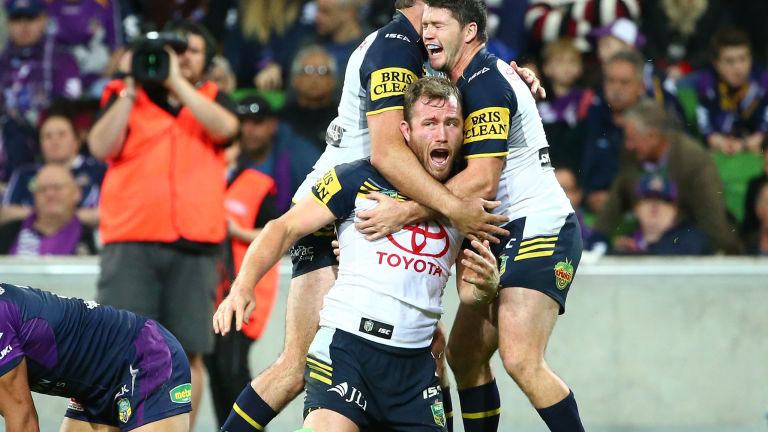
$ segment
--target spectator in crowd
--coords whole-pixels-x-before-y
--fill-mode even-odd
[[[593,229],[586,224],[584,217],[584,211],[582,207],[582,203],[584,195],[582,188],[575,173],[569,167],[559,167],[555,169],[556,178],[566,194],[573,208],[581,228],[582,239],[585,240],[589,239],[593,233]]]
[[[335,60],[339,70],[346,70],[346,65],[350,55],[357,48],[369,31],[365,28],[360,15],[362,0],[316,0],[315,35],[305,38],[301,44],[319,44],[325,47]],[[277,74],[283,75],[282,69],[277,68],[273,65],[269,65],[256,76],[257,87],[263,89],[282,87],[282,80],[276,80]]]
[[[620,18],[615,21],[606,25],[592,30],[589,35],[595,42],[598,63],[603,65],[618,52],[625,51],[640,51],[645,45],[646,41],[645,37],[640,31],[636,23],[626,18]],[[643,77],[644,86],[649,96],[666,104],[677,103],[675,96],[676,90],[675,81],[666,76],[652,61],[644,62]],[[592,76],[599,78],[601,70],[597,69]],[[678,103],[676,108],[682,117],[683,112]]]
[[[277,208],[282,215],[291,205],[291,198],[320,155],[320,150],[309,141],[293,132],[291,128],[279,122],[276,114],[266,100],[258,96],[250,96],[239,101],[237,111],[241,121],[240,138],[239,136],[241,153],[238,164],[251,167],[273,178],[277,186]]]
[[[0,103],[4,109],[14,120],[24,122],[29,126],[36,127],[41,113],[47,108],[53,98],[62,97],[73,99],[80,97],[82,86],[76,61],[66,48],[57,43],[54,38],[46,35],[46,28],[48,20],[42,0],[12,0],[6,5],[9,21],[8,27],[10,38],[7,46],[0,56]]]
[[[226,58],[220,55],[215,55],[213,61],[209,75],[209,80],[218,86],[218,89],[228,94],[232,94],[236,89],[236,79],[229,62]]]
[[[100,235],[105,246],[101,254],[101,270],[98,282],[98,301],[132,311],[159,321],[177,336],[188,355],[192,372],[192,407],[197,408],[203,389],[203,354],[213,351],[213,334],[210,328],[217,280],[216,258],[226,234],[226,219],[224,210],[225,172],[224,148],[237,133],[238,125],[234,104],[229,97],[204,78],[213,58],[216,42],[202,26],[189,20],[176,23],[168,29],[184,34],[189,42],[186,50],[180,55],[169,49],[169,76],[160,84],[137,84],[132,77],[113,81],[108,85],[102,98],[103,111],[90,133],[88,142],[92,155],[108,161],[108,170],[103,183],[100,206]]]
[[[60,164],[50,163],[43,166],[37,173],[32,187],[34,196],[34,210],[22,220],[18,220],[0,227],[0,254],[7,254],[21,256],[61,255],[79,255],[92,254],[96,252],[92,230],[80,221],[76,212],[81,193],[70,170]]]
[[[566,166],[574,172],[580,171],[583,157],[585,125],[585,119],[589,108],[593,103],[594,93],[590,90],[581,88],[577,85],[582,75],[583,67],[581,54],[571,39],[563,39],[546,44],[543,54],[543,72],[549,92],[549,98],[536,102],[551,150],[551,160],[554,167]]]
[[[525,14],[528,8],[529,0],[485,0],[488,7],[487,29],[488,35],[487,47],[490,52],[506,62],[518,59],[525,49],[526,38],[525,21]]]
[[[58,164],[71,170],[77,185],[81,188],[80,200],[77,204],[77,215],[80,222],[92,228],[97,227],[99,218],[98,208],[100,188],[106,168],[103,163],[90,156],[80,154],[81,144],[77,137],[74,125],[70,119],[62,115],[55,114],[46,118],[40,129],[40,144],[43,161],[47,164]],[[34,198],[32,192],[36,174],[42,165],[35,163],[30,163],[17,168],[11,177],[0,207],[0,223],[24,219],[33,212]]]
[[[228,36],[223,48],[225,55],[231,63],[238,78],[238,87],[249,87],[254,85],[258,88],[269,89],[282,89],[294,56],[300,44],[308,37],[314,33],[313,13],[307,0],[240,0],[238,8],[238,20],[228,31]]]
[[[636,187],[636,201],[634,205],[634,213],[640,228],[631,236],[621,236],[614,239],[613,250],[618,253],[660,255],[705,255],[710,253],[705,233],[688,222],[679,218],[677,190],[673,182],[659,173],[653,173],[642,176]]]
[[[748,254],[768,256],[768,182],[762,182],[758,188],[753,205],[753,209],[754,215],[758,222],[756,228],[746,234],[745,239],[745,245]]]
[[[643,173],[660,173],[669,178],[677,186],[680,216],[705,231],[710,246],[715,252],[740,253],[741,246],[733,228],[729,224],[727,220],[722,183],[711,155],[696,141],[684,134],[676,120],[668,115],[666,110],[649,100],[644,100],[631,108],[624,114],[623,125],[626,138],[625,147],[634,157],[633,161],[624,159],[602,211],[596,215],[595,229],[599,235],[610,237],[620,222],[624,213],[631,210],[636,196],[636,184]]]
[[[219,268],[219,282],[216,292],[216,307],[228,295],[230,286],[239,272],[246,250],[268,221],[279,217],[276,205],[276,186],[272,178],[246,165],[236,163],[241,147],[232,145],[227,150],[228,163],[232,168],[228,173],[228,186],[225,195],[225,206],[228,222],[227,239]],[[257,300],[256,307],[250,316],[248,323],[243,325],[242,332],[233,332],[224,336],[216,335],[214,353],[204,356],[218,425],[223,425],[244,384],[252,378],[248,365],[248,354],[253,341],[260,337],[271,315],[279,285],[279,265],[274,265],[254,287],[254,295]]]
[[[591,30],[611,23],[620,18],[627,18],[631,20],[638,20],[640,13],[640,0],[532,0],[526,15],[525,22],[534,45],[554,41],[563,37],[573,38],[579,48],[583,51],[588,51],[590,47],[586,37]]]
[[[596,213],[600,211],[607,197],[609,189],[618,170],[624,136],[621,126],[624,112],[644,98],[643,75],[644,61],[637,51],[622,51],[611,57],[604,66],[603,99],[597,99],[595,104],[589,108],[587,119],[587,129],[582,172],[583,184],[587,194],[587,206],[589,210]]]
[[[763,173],[749,180],[746,191],[745,200],[745,204],[744,219],[742,223],[742,234],[746,234],[758,229],[759,223],[755,211],[755,203],[759,192],[763,184],[768,183],[768,136],[763,141],[762,145],[763,159]]]
[[[760,87],[759,78],[753,69],[751,42],[747,34],[739,29],[726,27],[716,31],[711,40],[711,53],[713,70],[702,71],[697,78],[696,87],[699,100],[697,115],[699,130],[711,150],[728,154],[736,154],[744,151],[758,153],[768,127],[766,119],[768,100],[765,89]]]
[[[77,61],[83,88],[87,91],[99,78],[111,76],[115,71],[117,56],[122,53],[117,49],[123,46],[120,10],[117,0],[50,0],[45,3],[49,26],[57,42],[69,49]],[[99,97],[100,93],[93,96]]]
[[[288,101],[280,113],[280,121],[292,127],[294,131],[313,143],[321,151],[325,149],[326,142],[325,137],[327,127],[337,115],[337,102],[334,97],[338,74],[336,62],[324,48],[318,45],[311,45],[300,50],[293,62],[291,70],[291,90]]]
[[[0,113],[0,193],[4,192],[11,175],[14,169],[27,163],[34,162],[38,149],[36,134],[34,128],[24,122],[15,120],[5,113]]]
[[[348,60],[351,54],[360,44],[371,29],[367,28],[361,20],[360,11],[363,4],[363,0],[316,0],[317,10],[315,21],[317,36],[314,41],[324,46],[335,59],[338,70],[345,71]]]
[[[642,51],[657,64],[674,81],[693,71],[705,67],[708,62],[708,50],[709,38],[713,29],[718,28],[723,22],[728,20],[724,8],[725,0],[644,0],[642,7],[641,30],[648,40]]]

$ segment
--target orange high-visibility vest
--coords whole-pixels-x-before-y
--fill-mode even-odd
[[[276,185],[272,178],[254,169],[249,168],[243,171],[228,188],[225,194],[225,207],[227,216],[242,227],[249,228],[254,226],[259,210],[264,199],[269,193],[276,194]],[[277,295],[279,284],[279,263],[277,263],[258,281],[254,288],[256,306],[249,318],[249,322],[242,327],[243,333],[253,339],[258,339],[263,332],[270,317]],[[230,242],[233,256],[235,274],[239,273],[249,243],[239,239],[232,238]],[[221,283],[217,292],[217,306],[231,282],[226,280]]]
[[[225,159],[222,144],[207,133],[188,108],[183,106],[176,117],[153,103],[143,89],[139,89],[128,122],[128,133],[120,154],[107,159],[108,169],[102,184],[100,200],[100,234],[103,242],[144,241],[171,242],[184,238],[189,241],[219,243],[226,237],[226,223],[224,210],[225,172]],[[102,96],[102,107],[114,95],[118,94],[125,87],[122,81],[116,80],[109,83]],[[206,82],[197,91],[206,98],[214,100],[218,91],[214,83]]]

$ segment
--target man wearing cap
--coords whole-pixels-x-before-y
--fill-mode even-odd
[[[680,215],[693,223],[705,232],[709,243],[715,252],[739,253],[742,248],[733,228],[727,222],[722,183],[712,157],[703,146],[685,135],[675,121],[669,117],[665,110],[652,101],[645,100],[630,108],[624,115],[623,129],[626,137],[625,147],[634,156],[634,160],[623,160],[617,176],[610,190],[602,212],[597,214],[594,229],[601,235],[607,238],[613,234],[625,213],[635,201],[638,179],[645,173],[656,173],[669,178],[676,186]]]
[[[279,122],[278,117],[267,101],[259,96],[247,96],[239,102],[237,111],[241,122],[240,135],[240,144],[241,154],[238,160],[238,165],[247,165],[273,178],[277,187],[277,208],[280,214],[286,212],[291,204],[291,198],[320,155],[320,150],[306,138],[294,132],[290,127]]]
[[[6,4],[9,37],[8,44],[0,55],[0,111],[5,112],[2,121],[2,137],[0,137],[0,185],[8,180],[11,172],[21,164],[33,162],[36,152],[35,143],[40,115],[50,104],[51,100],[57,97],[76,99],[81,95],[81,83],[76,61],[66,49],[56,44],[52,37],[46,37],[47,19],[42,1],[38,0],[12,0]]]
[[[678,197],[676,185],[673,181],[659,173],[651,173],[643,176],[638,182],[636,189],[636,202],[634,206],[634,213],[638,221],[639,228],[631,237],[621,236],[614,239],[614,251],[618,253],[659,255],[704,255],[710,253],[705,233],[686,220],[680,218],[678,206]]]

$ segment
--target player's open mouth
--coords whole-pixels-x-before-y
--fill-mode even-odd
[[[433,149],[430,153],[430,159],[433,165],[441,168],[447,165],[449,158],[450,154],[447,149]]]
[[[443,48],[437,45],[433,44],[427,44],[426,47],[431,57],[439,54],[443,51]]]

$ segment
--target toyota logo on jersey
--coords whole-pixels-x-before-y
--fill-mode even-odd
[[[426,223],[417,225],[408,225],[404,226],[401,232],[406,231],[411,232],[409,244],[403,244],[396,239],[394,235],[387,235],[390,242],[402,250],[415,255],[427,257],[433,257],[438,258],[443,256],[450,249],[450,240],[447,232],[443,226],[437,222],[433,222],[437,229],[437,231],[430,230],[430,225]],[[407,235],[403,234],[399,236],[401,241],[407,239]]]

